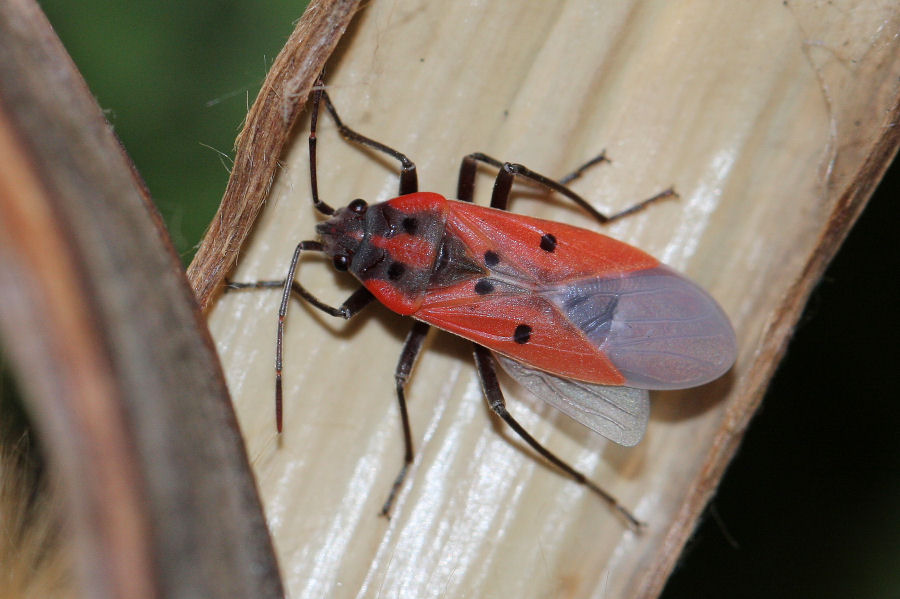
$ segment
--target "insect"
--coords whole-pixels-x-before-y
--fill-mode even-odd
[[[401,152],[358,133],[343,124],[320,79],[313,96],[309,144],[313,208],[328,218],[315,227],[320,240],[300,242],[293,253],[286,280],[228,284],[231,289],[283,287],[276,341],[276,426],[282,431],[283,334],[290,297],[295,295],[327,314],[349,320],[375,299],[397,313],[416,319],[403,345],[395,376],[405,447],[404,461],[381,511],[386,517],[413,461],[413,447],[404,389],[428,331],[433,326],[473,341],[476,367],[489,407],[540,455],[603,499],[635,528],[641,522],[612,496],[538,442],[507,411],[495,368],[497,363],[526,388],[581,423],[619,444],[633,446],[641,440],[649,418],[649,390],[690,388],[716,379],[730,368],[736,357],[735,334],[725,313],[705,291],[643,251],[587,229],[506,212],[515,176],[531,180],[575,202],[601,224],[611,222],[675,193],[670,189],[618,213],[605,216],[565,185],[591,166],[607,159],[602,154],[557,181],[514,163],[504,163],[477,152],[462,158],[456,200],[418,190],[415,164]],[[319,198],[316,170],[317,121],[322,102],[345,139],[386,154],[400,163],[399,196],[371,206],[359,198],[336,210]],[[326,305],[294,279],[303,252],[320,252],[331,258],[335,269],[353,274],[363,285],[338,307]],[[472,204],[478,162],[498,168],[489,208]]]

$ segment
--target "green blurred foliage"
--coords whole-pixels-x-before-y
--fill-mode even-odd
[[[234,139],[268,69],[305,7],[305,0],[273,0],[265,2],[235,2],[208,0],[158,1],[44,0],[40,3],[147,184],[185,264],[189,261],[224,191],[233,154]]]

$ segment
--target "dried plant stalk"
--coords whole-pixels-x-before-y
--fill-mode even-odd
[[[433,334],[408,390],[418,458],[389,522],[375,516],[400,465],[402,444],[391,376],[408,323],[375,307],[353,323],[334,322],[310,309],[292,308],[286,347],[286,433],[276,439],[271,397],[276,294],[226,294],[211,311],[210,322],[229,380],[292,597],[380,596],[656,597],[756,409],[808,295],[897,149],[898,3],[842,3],[599,2],[586,0],[464,3],[375,0],[362,9],[329,66],[328,88],[346,123],[407,153],[419,166],[421,188],[453,195],[459,157],[476,150],[557,176],[605,148],[614,164],[591,171],[574,185],[599,208],[615,211],[674,183],[682,200],[657,206],[605,232],[644,248],[698,281],[724,305],[737,329],[741,356],[730,375],[704,388],[656,395],[645,442],[631,450],[613,447],[543,407],[508,380],[505,389],[513,411],[538,438],[603,483],[650,525],[642,535],[631,533],[594,498],[521,449],[500,426],[490,426],[464,341]],[[313,237],[316,217],[309,201],[306,142],[300,129],[283,150],[267,146],[253,150],[284,160],[269,190],[268,204],[232,278],[239,280],[282,278],[295,242]],[[340,206],[355,197],[383,201],[396,191],[395,165],[342,143],[326,117],[320,133],[320,189],[326,201]],[[309,259],[300,268],[305,285],[337,304],[354,286]],[[537,200],[526,186],[514,209],[585,226],[594,225],[564,202]],[[296,114],[302,95],[284,99],[284,113]],[[194,282],[225,273],[194,270]],[[488,175],[478,181],[484,193],[491,187]]]
[[[57,478],[70,534],[65,538],[77,567],[81,597],[283,597],[277,566],[223,377],[201,315],[157,213],[101,111],[37,5],[32,0],[8,0],[0,3],[0,226],[0,333],[52,472]]]

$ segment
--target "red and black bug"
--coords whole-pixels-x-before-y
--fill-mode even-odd
[[[568,415],[619,444],[630,446],[640,442],[647,425],[649,410],[648,390],[688,388],[716,379],[730,368],[736,357],[735,336],[726,314],[705,291],[643,251],[589,230],[506,212],[514,177],[522,176],[572,200],[602,224],[638,211],[650,203],[675,194],[670,189],[616,214],[603,215],[565,185],[605,157],[598,156],[558,182],[517,164],[503,163],[478,152],[462,158],[456,200],[418,190],[416,167],[405,155],[344,126],[320,81],[314,94],[309,142],[313,207],[329,218],[316,226],[321,241],[302,241],[297,245],[285,280],[229,284],[231,288],[283,286],[276,345],[276,420],[279,433],[282,427],[283,330],[291,293],[329,315],[350,319],[375,298],[394,312],[413,317],[416,321],[403,346],[395,375],[405,446],[404,462],[381,512],[386,515],[414,457],[404,388],[431,325],[473,341],[475,364],[489,406],[535,451],[604,499],[635,526],[640,522],[610,495],[537,442],[507,411],[495,369],[497,361],[518,382]],[[358,198],[337,211],[319,198],[316,174],[316,127],[322,101],[345,139],[391,156],[400,163],[399,197],[371,205]],[[363,285],[338,308],[326,305],[293,279],[302,251],[322,252],[331,258],[336,269],[352,273]],[[489,208],[472,204],[478,162],[498,168]]]

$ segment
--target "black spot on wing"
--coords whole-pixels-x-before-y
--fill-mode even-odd
[[[550,233],[546,233],[541,237],[540,242],[540,248],[548,253],[552,253],[556,249],[557,245],[557,241],[554,235]]]
[[[530,339],[532,331],[532,327],[526,324],[521,324],[516,327],[513,335],[513,339],[516,343],[521,344],[527,343]]]
[[[494,291],[494,286],[489,280],[485,279],[481,279],[477,281],[474,287],[474,291],[479,295],[486,295]]]

